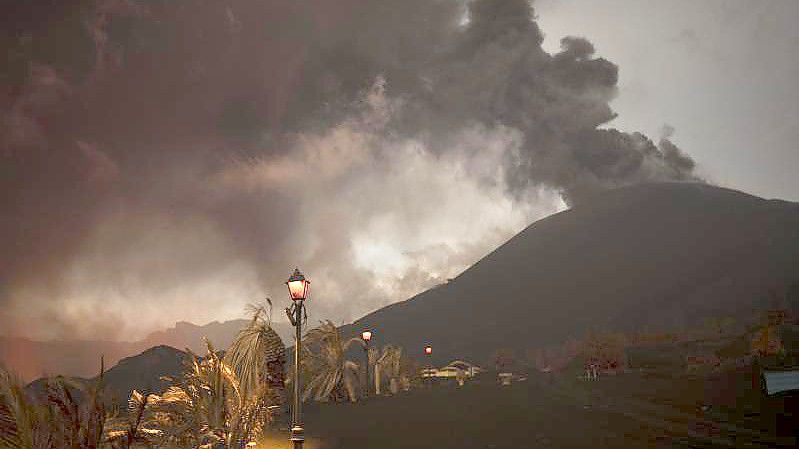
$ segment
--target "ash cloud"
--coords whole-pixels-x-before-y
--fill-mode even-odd
[[[395,0],[190,2],[115,0],[91,2],[74,0],[45,5],[5,6],[3,46],[11,57],[2,79],[2,166],[0,173],[0,238],[5,249],[0,256],[2,323],[10,333],[128,339],[179,319],[208,320],[236,317],[246,303],[267,295],[282,297],[281,280],[298,264],[314,281],[315,300],[310,306],[317,317],[344,321],[448,279],[535,219],[607,188],[644,181],[695,179],[693,160],[664,136],[656,143],[642,134],[623,133],[607,126],[615,116],[609,104],[616,94],[618,67],[597,55],[591,43],[582,37],[563,38],[561,51],[550,55],[540,47],[544,37],[529,3],[522,0]]]

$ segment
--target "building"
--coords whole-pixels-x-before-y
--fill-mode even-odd
[[[483,370],[481,368],[468,362],[456,360],[441,368],[426,368],[421,371],[422,378],[428,378],[448,380],[456,380],[461,384],[467,379],[473,378]]]

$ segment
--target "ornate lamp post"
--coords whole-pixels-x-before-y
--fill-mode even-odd
[[[424,352],[427,357],[428,362],[428,366],[427,375],[428,381],[427,381],[430,386],[432,386],[433,378],[432,379],[433,371],[433,366],[431,361],[432,351],[432,346],[430,345],[426,345],[424,349]]]
[[[370,373],[369,350],[369,344],[372,337],[372,332],[368,330],[362,331],[361,337],[364,342],[364,347],[366,364],[366,368],[365,375],[366,375],[365,384],[364,396],[367,397],[369,396],[370,384]]]
[[[304,431],[301,416],[301,389],[300,368],[301,346],[301,329],[305,315],[304,301],[308,295],[310,283],[297,268],[286,283],[292,302],[292,306],[285,309],[291,323],[295,328],[296,332],[295,336],[294,357],[294,385],[292,415],[292,425],[290,439],[293,443],[295,449],[302,449],[304,441]]]

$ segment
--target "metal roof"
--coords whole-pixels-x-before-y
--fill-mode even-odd
[[[791,370],[789,371],[764,371],[763,374],[765,381],[767,394],[770,395],[788,391],[799,391],[799,370]]]

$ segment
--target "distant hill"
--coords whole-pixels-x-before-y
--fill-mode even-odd
[[[207,337],[217,348],[226,348],[232,341],[238,331],[247,325],[248,320],[239,319],[222,322],[214,321],[203,326],[199,326],[185,321],[177,322],[174,327],[151,333],[141,341],[144,346],[166,345],[189,349],[196,353],[205,353],[203,338]]]
[[[50,341],[42,342],[22,338],[0,337],[0,362],[17,373],[26,381],[43,376],[62,375],[74,377],[91,378],[99,372],[101,355],[105,357],[106,366],[112,366],[122,359],[139,353],[153,347],[165,345],[183,349],[187,348],[198,354],[205,353],[203,337],[208,337],[217,349],[224,349],[229,345],[239,330],[247,324],[248,320],[241,319],[222,322],[216,321],[200,326],[185,322],[179,322],[172,328],[152,333],[142,340],[133,342],[93,341]],[[288,323],[273,323],[274,330],[286,341],[291,341],[292,329]]]
[[[185,369],[185,364],[188,360],[188,353],[169,346],[161,345],[146,350],[140,354],[122,359],[105,373],[104,380],[107,390],[111,397],[119,403],[124,403],[127,399],[131,390],[136,389],[143,393],[162,393],[171,383],[161,378],[165,376],[176,378],[181,376]]]
[[[103,378],[106,390],[106,397],[110,403],[125,404],[132,390],[136,389],[143,393],[162,393],[171,383],[161,379],[165,376],[175,378],[180,377],[185,369],[185,363],[189,360],[186,352],[167,346],[162,345],[150,348],[137,355],[125,358],[105,372]],[[37,395],[43,395],[45,391],[45,385],[49,378],[39,378],[29,384],[26,388]],[[68,384],[83,385],[96,381],[97,375],[91,378],[67,377]]]
[[[405,301],[389,305],[343,328],[346,333],[354,334],[365,328],[373,329],[375,343],[392,342],[421,357],[422,346],[430,342],[434,348],[433,358],[438,364],[459,357],[485,363],[498,348],[510,348],[520,356],[530,349],[559,342],[595,330],[677,329],[700,324],[705,318],[729,315],[742,319],[752,318],[753,310],[765,308],[769,289],[783,289],[787,283],[799,279],[799,204],[776,200],[766,200],[728,189],[693,183],[641,184],[607,192],[586,203],[534,223],[448,283],[431,289]]]
[[[138,343],[145,347],[150,347],[158,345],[166,345],[178,348],[187,348],[198,354],[204,354],[206,349],[202,338],[207,337],[217,349],[225,349],[231,344],[237,333],[250,322],[246,319],[240,319],[222,322],[214,321],[203,326],[199,326],[183,321],[177,323],[174,327],[161,331],[157,331],[150,334]],[[290,341],[293,337],[293,329],[289,323],[271,323],[272,327],[284,341]]]

